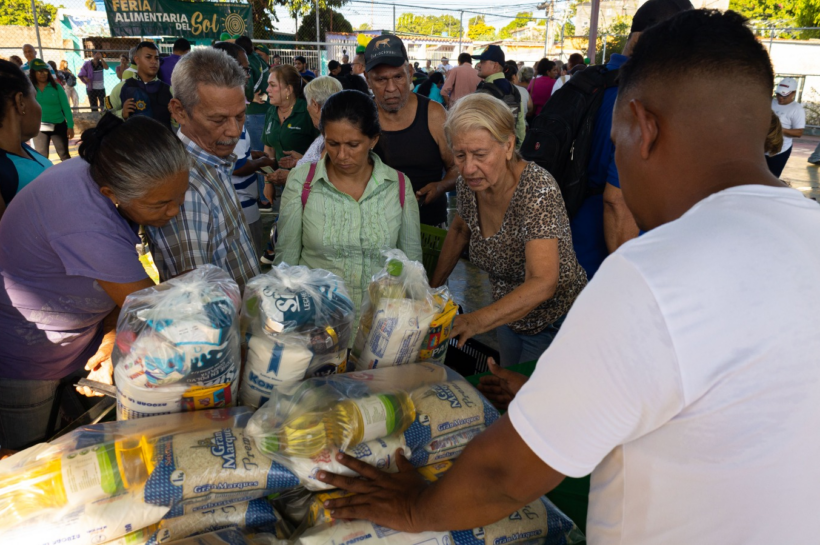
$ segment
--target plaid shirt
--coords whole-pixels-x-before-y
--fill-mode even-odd
[[[162,228],[147,226],[147,232],[153,244],[153,257],[162,281],[207,263],[216,265],[231,274],[241,291],[248,280],[261,273],[257,258],[243,213],[231,180],[235,155],[220,158],[205,151],[179,131],[178,135],[191,156],[189,187],[179,214]]]

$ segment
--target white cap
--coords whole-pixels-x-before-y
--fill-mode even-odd
[[[793,78],[788,77],[782,79],[779,83],[776,88],[776,93],[781,96],[787,96],[793,92],[797,91],[798,87],[797,81]]]

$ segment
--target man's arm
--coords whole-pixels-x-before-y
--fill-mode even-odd
[[[363,518],[387,527],[407,532],[468,530],[494,523],[553,489],[563,480],[564,476],[543,462],[527,445],[514,428],[508,417],[504,416],[470,443],[453,466],[439,481],[427,486],[414,476],[415,470],[402,458],[403,471],[397,476],[383,473],[375,468],[349,457],[340,458],[343,463],[369,480],[362,480],[355,477],[342,477],[320,471],[319,480],[358,494],[329,502],[334,518],[351,519]],[[402,486],[391,486],[391,481],[399,479]]]
[[[621,189],[609,183],[606,183],[603,196],[604,206],[604,236],[609,253],[613,252],[626,242],[638,236],[639,229],[631,212],[624,201]]]
[[[103,69],[107,70],[109,67],[109,66],[105,60],[101,58],[101,64],[103,68]]]
[[[123,118],[123,104],[121,98],[121,92],[124,81],[120,81],[106,98],[106,107],[110,110],[117,116]]]
[[[804,131],[804,127],[799,129],[782,129],[782,131],[784,135],[789,137],[796,138],[802,137]]]
[[[443,106],[435,102],[431,101],[428,108],[428,128],[439,149],[446,171],[443,178],[440,182],[431,182],[416,193],[417,198],[424,198],[423,205],[432,202],[444,193],[454,190],[459,173],[455,165],[452,153],[447,143],[444,131],[444,125],[447,114]]]
[[[89,83],[87,71],[88,61],[86,61],[83,65],[79,73],[78,77],[84,84],[88,85]]]

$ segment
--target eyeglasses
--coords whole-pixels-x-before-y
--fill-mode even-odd
[[[242,67],[246,74],[247,75],[249,75],[251,71],[250,67],[249,66],[247,67]]]

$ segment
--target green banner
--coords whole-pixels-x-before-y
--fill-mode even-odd
[[[112,36],[180,36],[198,38],[219,38],[221,34],[226,32],[232,35],[252,35],[252,12],[250,4],[228,3],[188,2],[176,0],[104,0]]]

